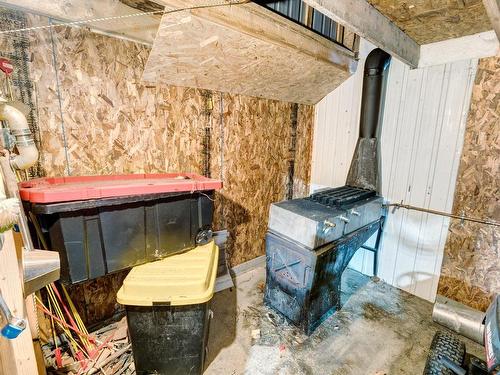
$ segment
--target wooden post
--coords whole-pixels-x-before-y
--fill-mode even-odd
[[[27,317],[31,332],[31,336],[34,350],[37,367],[38,371],[38,375],[47,375],[44,358],[41,344],[40,337],[39,321],[36,306],[35,297],[35,293],[26,297],[25,302],[27,313]]]
[[[23,294],[23,282],[22,259],[17,254],[15,242],[12,229],[0,235],[3,236],[3,243],[0,247],[0,292],[10,310],[15,317],[27,318],[27,311]],[[0,336],[0,375],[30,375],[38,373],[36,359],[32,339],[31,330],[28,324],[26,328],[16,339],[10,340]],[[5,199],[4,178],[4,174],[0,173],[0,199]]]
[[[4,243],[0,253],[0,292],[14,315],[18,317],[22,317],[27,318],[26,309],[24,301],[23,292],[22,276],[19,271],[19,267],[12,230],[4,233]],[[32,340],[31,331],[29,325],[15,340],[10,340],[0,337],[0,364],[1,362],[0,374],[5,375],[30,375],[38,373],[35,355]]]
[[[498,40],[500,40],[500,0],[483,0],[483,3],[489,18],[496,33]]]
[[[420,46],[386,17],[382,14],[366,0],[303,0],[304,3],[316,9],[328,17],[341,24],[385,51],[401,60],[414,69],[418,66],[420,50]]]

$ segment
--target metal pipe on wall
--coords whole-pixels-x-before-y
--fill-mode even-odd
[[[384,86],[386,82],[385,77],[385,73],[390,61],[390,55],[380,49],[374,49],[367,57],[364,67],[364,74],[360,120],[360,138],[376,138],[382,118],[383,107],[385,95]]]
[[[27,120],[23,113],[18,109],[6,102],[0,103],[0,120],[4,120],[7,121],[9,127],[16,140],[16,146],[19,154],[12,157],[11,162],[12,167],[16,169],[23,170],[28,168],[34,165],[38,159],[39,153],[30,130]]]

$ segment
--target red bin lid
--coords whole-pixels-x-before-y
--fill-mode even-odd
[[[106,198],[174,192],[190,192],[221,189],[223,182],[192,173],[167,173],[165,174],[139,174],[96,176],[78,176],[34,179],[19,184],[20,194],[22,200],[34,203],[53,203]]]

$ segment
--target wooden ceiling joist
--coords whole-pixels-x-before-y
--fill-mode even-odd
[[[410,37],[421,45],[472,35],[492,30],[492,26],[481,0],[409,0],[405,1],[395,0],[366,0],[392,21]],[[499,0],[491,0],[494,2]]]
[[[164,15],[143,75],[143,80],[153,83],[163,83],[181,86],[193,87],[306,104],[315,104],[344,81],[355,71],[357,64],[354,53],[279,15],[254,3],[177,12]],[[179,9],[196,4],[196,0],[162,0],[167,9]]]
[[[365,0],[304,0],[305,3],[316,9],[330,18],[351,29],[359,35],[414,68],[418,66],[420,48],[418,44],[387,18]]]
[[[500,0],[483,0],[483,3],[489,18],[491,22],[496,34],[498,39],[500,40]]]
[[[38,15],[49,17],[56,21],[65,22],[79,21],[89,19],[104,18],[112,16],[126,16],[132,14],[140,13],[142,10],[127,5],[123,2],[119,1],[88,0],[84,1],[78,0],[53,0],[49,1],[29,0],[0,0],[0,6],[16,9]],[[98,32],[104,32],[116,37],[119,37],[145,44],[152,44],[156,34],[160,20],[160,17],[153,15],[142,15],[139,17],[131,17],[101,22],[89,23],[84,25]]]

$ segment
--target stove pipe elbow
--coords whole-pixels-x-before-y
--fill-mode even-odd
[[[22,170],[30,167],[34,165],[38,159],[39,153],[28,125],[27,120],[23,113],[18,109],[5,102],[0,104],[0,120],[6,120],[13,136],[16,138],[16,146],[19,154],[14,156],[11,160],[11,164],[13,168]]]

